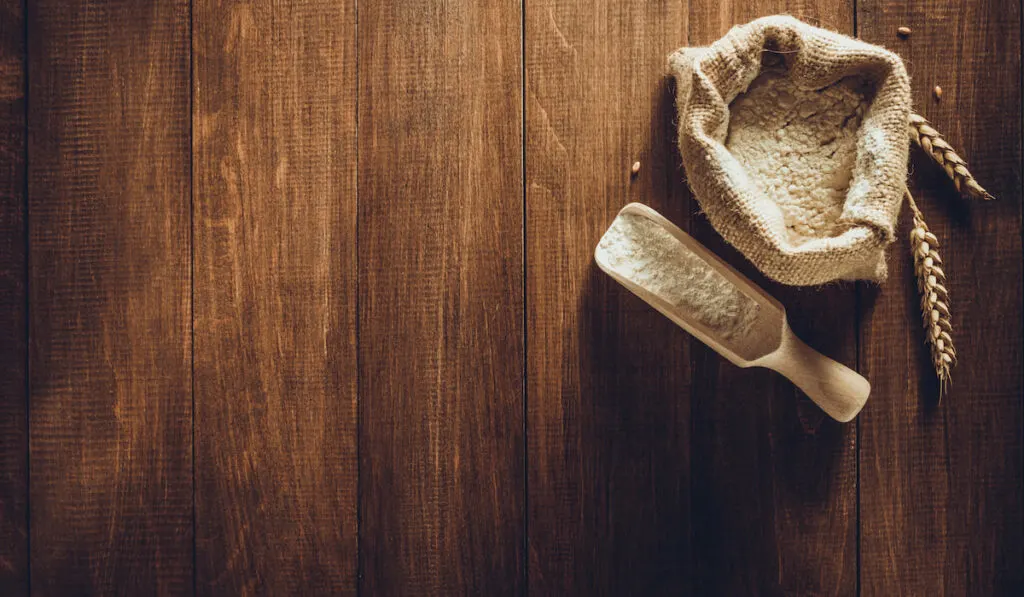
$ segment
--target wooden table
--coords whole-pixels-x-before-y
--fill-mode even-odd
[[[629,595],[1020,595],[1024,590],[1021,181],[1021,6],[1017,0],[712,0],[625,2],[602,0],[263,0],[0,0],[0,595]],[[899,51],[914,79],[914,104],[970,159],[974,173],[999,199],[989,204],[961,201],[937,169],[916,155],[913,186],[946,259],[960,364],[940,406],[922,339],[903,216],[887,284],[798,289],[766,285],[787,304],[795,327],[812,345],[865,373],[875,391],[855,424],[836,425],[775,373],[735,369],[597,271],[590,252],[618,209],[632,200],[650,204],[748,273],[753,270],[710,229],[687,190],[674,142],[674,107],[664,57],[677,46],[707,44],[736,23],[784,11]]]

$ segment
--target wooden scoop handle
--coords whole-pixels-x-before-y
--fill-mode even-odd
[[[870,384],[864,377],[842,364],[825,356],[808,346],[795,335],[785,322],[780,347],[774,352],[751,364],[772,369],[785,376],[808,395],[825,413],[840,422],[848,422],[856,416],[865,404],[870,393]]]

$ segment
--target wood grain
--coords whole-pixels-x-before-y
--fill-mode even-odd
[[[0,0],[0,595],[359,595],[1024,595],[1024,257],[1022,243],[1021,3],[1017,0],[673,0],[661,2],[350,0]],[[709,226],[689,193],[675,143],[674,91],[664,61],[675,47],[710,43],[734,25],[780,11],[888,46],[907,59],[917,110],[946,135],[997,201],[967,203],[926,157],[913,160],[912,189],[942,247],[961,362],[941,406],[923,340],[903,217],[886,284],[797,289],[768,282]],[[593,265],[593,248],[620,208],[633,200],[650,205],[781,299],[800,338],[869,377],[874,392],[855,425],[838,425],[773,371],[736,369],[603,274]]]
[[[158,595],[192,592],[192,513],[189,261],[189,9],[185,0],[146,2],[75,0],[39,0],[28,3],[29,109],[28,113],[30,281],[31,563],[33,595],[137,594]]]
[[[357,559],[356,355],[355,345],[356,251],[355,3],[324,0],[291,0],[271,4],[228,1],[199,0],[194,3],[195,92],[194,121],[196,498],[197,588],[201,595],[355,594]]]
[[[999,198],[985,205],[961,201],[944,174],[918,155],[914,165],[915,193],[930,228],[940,239],[960,363],[953,371],[953,388],[937,407],[937,390],[920,327],[912,263],[905,243],[910,217],[905,217],[891,263],[890,281],[880,291],[862,328],[861,359],[875,386],[875,396],[861,417],[861,582],[864,595],[1018,595],[1024,592],[1024,559],[1022,431],[1021,176],[1020,4],[1010,0],[916,0],[912,2],[861,0],[858,17],[864,39],[891,47],[904,57],[913,81],[915,106],[965,156],[978,180]],[[898,26],[911,26],[913,34],[903,41],[894,34]],[[936,104],[930,92],[936,84],[944,88],[941,103]]]
[[[0,0],[0,340],[0,476],[0,594],[14,597],[28,593],[28,538],[27,517],[28,479],[27,378],[27,328],[25,167],[26,163],[25,114],[25,59],[24,12],[21,0]]]
[[[529,588],[534,595],[676,594],[690,592],[690,336],[598,270],[592,256],[598,241],[621,207],[632,201],[645,202],[685,230],[692,208],[682,182],[673,131],[673,95],[666,67],[667,53],[685,43],[688,18],[685,2],[637,3],[540,0],[526,4],[526,198],[528,346],[527,385],[529,456]],[[640,161],[637,177],[631,179],[631,165]]]
[[[857,591],[856,528],[856,426],[839,424],[825,416],[805,395],[776,373],[761,369],[738,370],[702,345],[695,343],[693,353],[692,415],[694,594],[853,595]],[[805,290],[768,282],[756,269],[717,235],[703,217],[693,219],[693,234],[785,304],[788,321],[798,336],[823,353],[856,369],[856,293],[852,284]],[[730,27],[768,14],[788,13],[815,24],[849,34],[853,32],[853,6],[848,0],[724,2],[692,1],[689,32],[691,45],[704,45],[722,36]]]
[[[359,322],[361,550],[363,595],[509,595],[522,593],[524,581],[523,294],[521,7],[517,1],[440,3],[424,0],[401,2],[366,0],[359,3]]]

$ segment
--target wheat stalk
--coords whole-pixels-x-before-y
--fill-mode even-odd
[[[950,371],[957,361],[956,353],[951,336],[952,328],[950,321],[949,300],[945,275],[941,267],[942,262],[937,250],[939,244],[934,234],[930,232],[921,212],[908,189],[904,191],[913,216],[913,228],[910,235],[911,248],[913,253],[918,290],[921,296],[921,307],[926,338],[931,350],[931,359],[940,383],[940,398],[951,381]]]
[[[909,119],[909,135],[912,142],[922,148],[946,173],[960,192],[973,198],[991,201],[994,197],[980,185],[967,168],[966,161],[958,155],[955,151],[927,119],[917,114],[911,113]]]

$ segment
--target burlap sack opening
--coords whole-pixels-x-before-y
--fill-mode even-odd
[[[668,58],[677,83],[678,133],[683,164],[695,196],[713,227],[769,277],[791,285],[815,285],[843,279],[885,280],[885,250],[893,238],[907,173],[908,140],[907,131],[910,102],[909,78],[899,57],[885,49],[806,24],[788,16],[772,16],[738,26],[707,48],[680,48]]]

